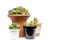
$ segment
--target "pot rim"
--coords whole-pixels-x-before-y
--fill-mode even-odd
[[[26,27],[38,27],[36,26],[23,26]]]
[[[8,16],[28,16],[29,17],[31,15],[25,15],[13,14],[8,14]]]
[[[21,30],[19,29],[10,29],[8,30],[14,31]]]

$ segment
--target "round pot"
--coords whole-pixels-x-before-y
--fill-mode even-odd
[[[25,32],[25,38],[28,39],[34,39],[35,37],[35,32],[36,26],[27,26],[29,27],[25,26],[24,25],[25,29],[24,28]]]
[[[18,40],[19,38],[19,29],[10,29],[11,39],[12,40]]]

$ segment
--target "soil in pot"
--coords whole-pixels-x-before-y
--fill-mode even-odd
[[[35,32],[36,26],[23,26],[25,27],[24,31],[25,30],[24,34],[25,32],[25,38],[28,39],[34,39],[35,35]]]

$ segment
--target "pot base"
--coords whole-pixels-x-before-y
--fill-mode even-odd
[[[35,30],[36,26],[27,26],[29,27],[25,26],[24,25],[25,29],[24,28],[25,32],[25,38],[28,39],[34,39],[35,37]]]

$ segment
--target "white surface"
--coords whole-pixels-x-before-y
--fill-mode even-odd
[[[8,18],[7,14],[8,16],[8,10],[14,7],[21,5],[27,8],[28,9],[29,9],[31,16],[29,19],[29,20],[36,16],[37,17],[39,18],[39,22],[43,23],[41,31],[41,35],[40,36],[35,38],[34,40],[60,40],[60,0],[0,0],[0,40],[10,40],[10,35],[8,27],[11,23],[11,20]],[[20,38],[20,40],[27,40],[24,38]]]

